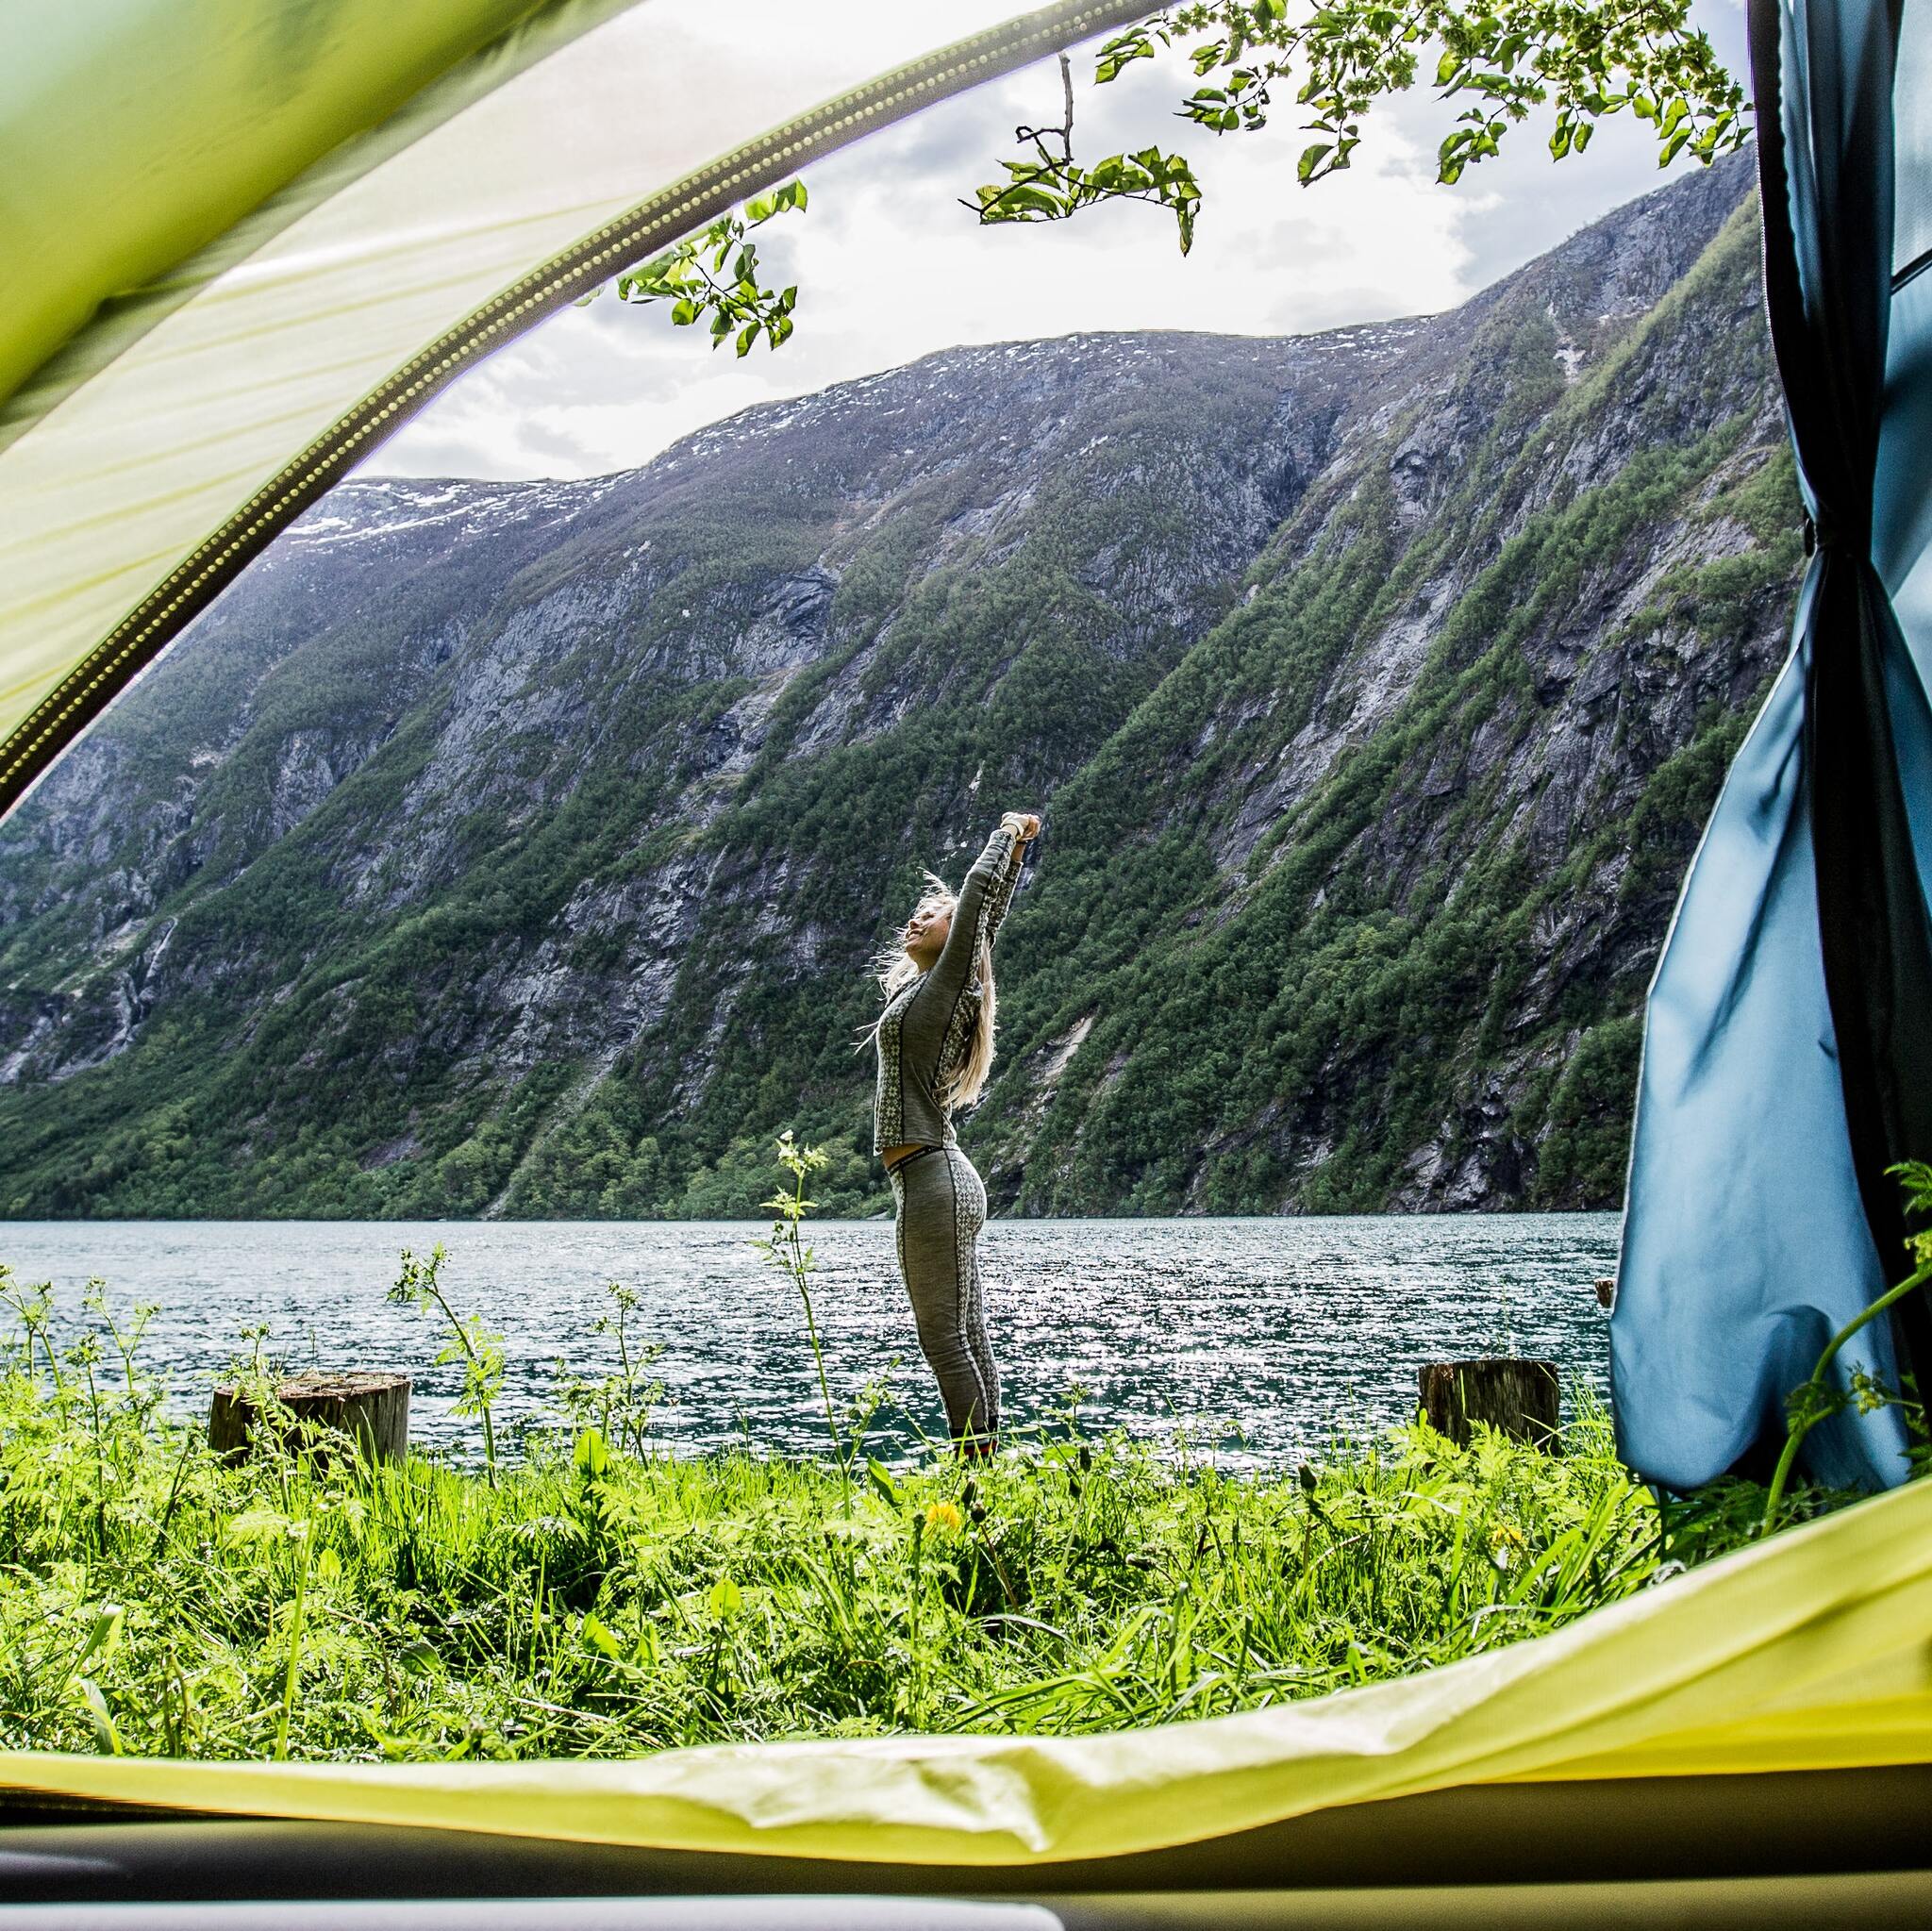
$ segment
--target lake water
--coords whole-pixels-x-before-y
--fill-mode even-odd
[[[1614,1267],[1619,1221],[1611,1214],[1289,1219],[993,1221],[982,1236],[983,1270],[1008,1424],[1051,1423],[1071,1385],[1083,1387],[1082,1423],[1158,1434],[1187,1423],[1225,1464],[1301,1458],[1336,1425],[1377,1427],[1412,1414],[1421,1363],[1504,1351],[1556,1359],[1569,1390],[1607,1388],[1607,1335],[1591,1284]],[[639,1329],[664,1348],[653,1373],[667,1386],[654,1431],[665,1444],[692,1451],[747,1440],[763,1450],[811,1451],[824,1440],[817,1387],[795,1290],[750,1247],[762,1225],[738,1223],[0,1223],[0,1255],[25,1281],[50,1280],[74,1319],[89,1275],[104,1276],[115,1303],[159,1302],[142,1357],[195,1406],[256,1323],[286,1366],[402,1368],[413,1372],[412,1439],[469,1457],[477,1424],[450,1415],[460,1371],[429,1365],[441,1340],[425,1316],[385,1301],[401,1248],[447,1247],[442,1281],[454,1304],[504,1334],[509,1372],[497,1420],[512,1431],[556,1419],[559,1357],[585,1378],[608,1372],[611,1344],[592,1329],[612,1277],[639,1291]],[[944,1424],[895,1267],[889,1222],[827,1223],[813,1229],[821,1274],[815,1297],[835,1399],[899,1357],[874,1449],[892,1458]]]

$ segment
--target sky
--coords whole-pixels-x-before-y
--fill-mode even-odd
[[[623,305],[610,293],[553,318],[469,373],[370,458],[361,474],[577,478],[641,465],[680,436],[755,404],[798,395],[952,346],[1106,330],[1181,328],[1250,335],[1291,334],[1447,309],[1618,206],[1698,164],[1682,159],[1660,175],[1650,130],[1624,115],[1602,125],[1586,155],[1553,162],[1544,124],[1525,122],[1454,188],[1436,184],[1434,150],[1457,111],[1424,86],[1372,111],[1350,170],[1303,190],[1294,183],[1301,110],[1279,97],[1266,130],[1216,137],[1173,116],[1193,79],[1181,60],[1140,61],[1104,88],[1091,85],[1094,42],[1074,56],[1076,155],[1087,159],[1156,142],[1189,155],[1205,192],[1195,243],[1183,258],[1171,213],[1142,205],[1103,206],[1062,224],[982,227],[958,198],[998,175],[1017,125],[1058,122],[1063,107],[1058,63],[1050,59],[977,88],[858,141],[804,171],[811,205],[758,230],[761,281],[799,287],[795,334],[780,350],[712,351],[705,329],[675,327],[663,304]],[[650,18],[710,49],[709,70],[724,75],[765,13],[796,32],[798,0],[651,0]],[[1692,12],[1735,75],[1745,76],[1744,26],[1740,0],[1696,0]],[[931,0],[813,0],[811,31],[863,36],[882,7],[929,6]],[[979,24],[935,6],[935,44]]]

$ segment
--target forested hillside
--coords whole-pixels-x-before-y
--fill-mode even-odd
[[[1001,941],[1001,1061],[964,1135],[999,1207],[1030,1214],[1613,1205],[1619,1194],[1641,995],[1702,817],[1783,646],[1799,519],[1760,314],[1747,161],[1738,158],[1637,202],[1449,315],[1288,340],[1124,333],[957,350],[709,427],[638,472],[582,484],[348,483],[284,536],[0,827],[0,1214],[754,1214],[782,1125],[833,1145],[826,1207],[872,1211],[863,960],[908,907],[925,863],[955,875],[1003,807],[1041,808],[1047,829]]]

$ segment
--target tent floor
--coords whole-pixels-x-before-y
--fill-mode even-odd
[[[1387,1889],[1355,1891],[1244,1891],[1055,1897],[1050,1905],[851,1895],[573,1899],[369,1903],[0,1906],[0,1923],[13,1931],[1175,1931],[1187,1925],[1243,1931],[1280,1926],[1298,1931],[1367,1931],[1367,1927],[1449,1927],[1449,1931],[1540,1931],[1572,1925],[1607,1931],[1710,1926],[1712,1931],[1763,1931],[1764,1925],[1858,1925],[1861,1931],[1922,1931],[1932,1906],[1932,1873],[1911,1874],[1672,1881],[1618,1885]]]
[[[1724,1925],[1858,1921],[1863,1927],[1932,1924],[1932,1766],[1832,1772],[1471,1787],[1325,1812],[1207,1842],[1114,1859],[1006,1867],[887,1865],[653,1850],[417,1828],[180,1816],[0,1797],[0,1931],[42,1926],[309,1931],[309,1927],[555,1926],[555,1931],[669,1931],[770,1924],[792,1931],[1085,1931],[1085,1926],[1369,1926]]]

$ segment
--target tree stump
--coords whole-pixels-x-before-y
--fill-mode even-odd
[[[406,1374],[361,1372],[340,1373],[308,1371],[279,1383],[276,1397],[292,1414],[284,1438],[289,1446],[326,1458],[333,1440],[350,1441],[365,1458],[374,1461],[400,1461],[406,1456],[411,1377]],[[225,1460],[237,1461],[247,1455],[257,1411],[242,1388],[227,1386],[214,1390],[208,1427],[209,1447]]]
[[[1458,1445],[1468,1445],[1473,1423],[1489,1423],[1514,1439],[1549,1452],[1558,1446],[1559,1386],[1557,1365],[1549,1360],[1494,1357],[1424,1365],[1420,1372],[1421,1405],[1432,1428]]]

